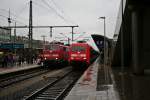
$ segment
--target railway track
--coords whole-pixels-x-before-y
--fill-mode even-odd
[[[41,88],[32,93],[28,95],[24,96],[23,100],[62,100],[67,93],[68,93],[73,86],[76,81],[77,81],[80,76],[81,76],[82,72],[74,72],[72,71],[58,78],[52,77],[47,78],[47,80],[51,81],[50,82]]]
[[[13,76],[5,78],[0,80],[0,87],[1,89],[13,84],[14,84],[21,81],[34,77],[45,73],[49,72],[49,70],[43,69],[38,69],[40,70],[36,70],[34,71],[28,72],[21,74],[20,74]]]

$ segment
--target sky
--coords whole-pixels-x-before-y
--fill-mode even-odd
[[[84,38],[89,39],[89,43],[93,46],[94,46],[93,40],[90,37],[91,34],[96,34],[103,35],[104,31],[104,21],[103,19],[99,19],[99,17],[105,16],[106,18],[106,36],[110,38],[112,38],[114,34],[115,30],[116,22],[119,9],[120,0],[33,0],[33,25],[50,25],[48,26],[55,25],[76,25],[80,26],[78,28],[74,28],[74,39],[79,39],[79,40]],[[9,8],[10,10],[10,16],[13,20],[11,24],[13,27],[16,20],[18,26],[27,25],[28,25],[29,13],[29,1],[31,0],[1,0],[0,7],[0,26],[7,26],[8,24],[7,18],[9,15]],[[51,39],[49,36],[50,29],[34,29],[33,32],[33,38],[36,39],[42,39],[41,35],[45,35],[47,41],[55,40],[59,40],[59,41],[63,40],[67,40],[66,37],[72,38],[71,37],[71,28],[54,28],[53,31],[53,36]],[[17,35],[23,36],[27,36],[28,34],[28,29],[17,29]],[[82,38],[77,38],[80,36]],[[59,33],[63,33],[63,35],[61,34]]]

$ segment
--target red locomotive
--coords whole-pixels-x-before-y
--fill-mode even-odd
[[[64,44],[54,43],[50,43],[52,44],[45,45],[44,50],[43,49],[41,60],[42,58],[41,62],[42,66],[47,67],[49,67],[50,65],[54,65],[52,66],[57,65],[66,65],[68,63],[69,51],[69,47],[67,46],[62,45]]]
[[[72,66],[73,66],[79,67],[81,65],[86,66],[90,65],[93,60],[98,56],[98,52],[95,51],[91,46],[86,43],[74,43],[70,46],[69,61]]]

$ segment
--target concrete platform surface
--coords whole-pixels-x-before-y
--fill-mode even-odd
[[[27,65],[29,64],[22,66],[17,66],[4,68],[0,68],[0,75],[1,75],[5,74],[19,71],[24,70],[35,68],[40,67],[39,65],[35,64]]]
[[[88,68],[81,77],[72,89],[68,95],[65,99],[66,100],[120,100],[118,96],[117,91],[116,92],[113,84],[106,85],[107,87],[108,88],[102,91],[97,91],[97,89],[96,89],[98,84],[97,83],[98,68],[99,66],[98,60]]]

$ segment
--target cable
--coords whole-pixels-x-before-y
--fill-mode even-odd
[[[33,2],[33,5],[34,3],[37,7],[38,6],[42,8],[44,8],[48,11],[51,11],[49,9],[42,5],[37,2]]]
[[[48,6],[46,7],[48,7],[55,12],[55,14],[66,22],[69,22],[61,15],[53,8],[44,0],[40,0],[46,5]]]
[[[42,1],[48,8],[46,8],[46,7],[42,5],[37,3],[38,2],[34,3],[36,2],[33,3],[36,4],[38,6],[42,7],[43,9],[43,7],[47,9],[49,12],[51,8],[52,11],[55,12],[56,15],[62,19],[66,21],[66,19],[64,17],[57,13],[57,11],[48,4],[47,3],[46,1],[42,0]],[[50,9],[48,9],[49,7]]]
[[[61,7],[60,9],[60,5],[59,7],[54,0],[52,0],[51,1],[55,6],[56,8],[60,10],[61,13],[65,13],[64,12]],[[49,0],[49,1],[50,1],[50,0]]]
[[[11,12],[10,13],[12,16],[13,14],[14,19],[17,19],[17,14],[15,14]],[[1,11],[9,13],[9,11],[5,9],[0,9]],[[27,20],[27,19],[19,17],[21,18],[19,19]]]
[[[22,22],[15,19],[11,18],[12,21],[17,22],[21,24],[27,25],[26,24]],[[0,15],[0,16],[8,19],[8,17],[3,15]],[[10,12],[4,9],[0,9],[1,11]],[[15,14],[11,12],[10,13],[15,16]]]
[[[11,18],[10,18],[12,21],[17,22],[21,24],[27,25],[17,20],[15,20]],[[8,17],[3,15],[0,15],[0,16],[8,19]]]
[[[21,13],[25,10],[26,6],[28,3],[26,3],[24,7],[21,8],[23,9],[19,9],[21,10],[17,13],[15,17],[17,18],[15,19],[19,18],[27,20],[29,20],[21,17],[20,18]]]
[[[74,24],[74,22],[70,20],[68,20],[63,16],[56,11],[56,9],[55,9],[48,4],[49,3],[44,0],[40,0],[44,3],[44,5],[48,6],[46,7],[42,5],[41,6],[41,2],[39,5],[39,3],[34,1],[34,4],[42,8],[44,8],[48,10],[49,12],[50,10],[51,9],[54,13],[55,11],[55,14],[66,22],[68,23],[68,22],[72,24]],[[58,7],[56,3],[53,1],[52,1],[55,6],[60,10],[59,8],[61,7]],[[61,10],[61,13],[65,14],[63,10]],[[48,8],[47,9],[47,7],[48,7]],[[50,8],[50,9],[49,10],[49,8]]]
[[[71,20],[67,20],[68,22],[72,24],[74,24],[78,25],[69,18],[69,17],[58,4],[53,0],[51,0],[51,1],[55,6],[63,15],[68,16],[66,17],[70,19]],[[65,18],[65,17],[64,16],[64,18]],[[50,0],[49,0],[49,1],[50,1]]]

